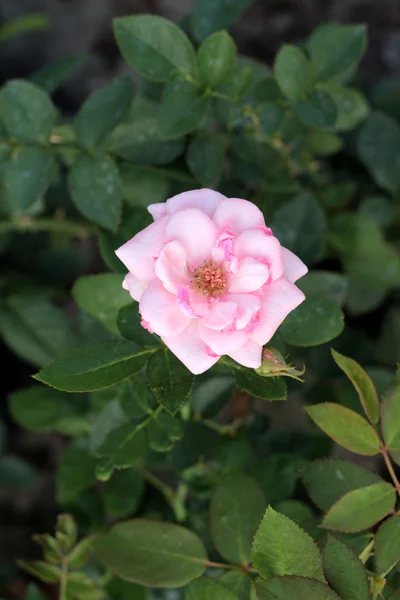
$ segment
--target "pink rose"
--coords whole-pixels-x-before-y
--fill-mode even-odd
[[[271,338],[286,316],[304,300],[304,295],[293,283],[307,272],[307,267],[290,251],[282,247],[270,229],[265,226],[263,214],[253,203],[240,199],[229,199],[214,190],[202,189],[180,194],[163,203],[151,205],[148,209],[155,221],[116,251],[117,255],[129,270],[122,285],[138,303],[143,327],[159,335],[168,348],[195,374],[200,374],[214,365],[222,355],[227,355],[245,367],[256,368],[261,364],[262,348]]]

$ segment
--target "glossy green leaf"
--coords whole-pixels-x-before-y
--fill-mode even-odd
[[[397,564],[400,560],[400,516],[393,516],[386,520],[379,528],[376,534],[375,539],[374,551],[376,570],[379,574],[385,574]]]
[[[35,431],[54,431],[68,435],[75,435],[88,430],[88,424],[85,418],[85,401],[80,397],[62,392],[42,386],[36,385],[18,390],[9,396],[9,404],[12,417],[23,427]]]
[[[191,172],[198,182],[205,186],[209,186],[220,179],[222,173],[225,154],[224,142],[222,136],[214,134],[195,138],[190,143],[186,157],[187,164]]]
[[[178,419],[165,412],[161,412],[154,416],[146,429],[150,448],[157,452],[167,452],[172,449],[176,442],[183,437],[184,432],[182,422]]]
[[[110,532],[99,536],[94,542],[94,547],[99,557],[111,571],[123,579],[151,587],[160,587],[167,588],[184,586],[204,573],[207,556],[202,542],[192,531],[173,524],[154,521],[138,520],[132,520],[118,524],[112,528]]]
[[[185,600],[208,600],[212,598],[212,600],[238,600],[238,597],[231,591],[224,584],[213,578],[204,576],[193,581],[185,588]]]
[[[348,492],[333,505],[325,516],[321,526],[325,528],[347,532],[355,532],[370,528],[376,523],[381,520],[393,510],[396,500],[396,492],[392,485],[386,482],[382,482]]]
[[[214,491],[211,501],[210,510],[210,525],[212,540],[219,553],[230,563],[246,565],[250,563],[252,541],[257,528],[264,514],[266,506],[266,500],[262,491],[253,478],[243,473],[235,472],[225,476],[218,484]]]
[[[257,582],[255,585],[257,596],[257,600],[339,600],[339,596],[331,589],[326,585],[314,579],[292,576],[286,576],[284,577],[275,577],[267,581]]]
[[[385,396],[381,407],[382,423],[382,431],[385,443],[397,464],[400,464],[400,384],[396,383],[390,391]]]
[[[238,571],[227,571],[217,578],[222,583],[232,591],[236,595],[239,600],[249,600],[249,597],[251,581],[249,577],[242,572]]]
[[[366,372],[356,361],[341,354],[332,349],[332,355],[337,365],[346,375],[350,380],[356,390],[363,408],[371,423],[376,424],[379,420],[379,413],[380,409],[378,395],[374,383]]]
[[[132,79],[128,77],[124,77],[119,79],[96,91],[92,94],[84,104],[78,114],[75,123],[75,129],[80,143],[86,148],[92,149],[105,140],[119,123],[127,116],[130,110],[133,98],[134,89]]]
[[[49,150],[36,147],[21,147],[1,163],[0,170],[0,194],[2,201],[2,210],[12,215],[17,215],[28,211],[36,202],[40,201],[50,185],[53,173],[54,165],[54,160],[53,156]]]
[[[187,398],[190,393],[193,384],[194,378],[191,372],[166,348],[159,350],[152,355],[148,363],[147,370],[147,382],[150,388],[156,396],[161,405],[170,413],[174,415]]]
[[[245,391],[255,398],[259,398],[270,401],[286,400],[287,396],[287,388],[283,377],[261,377],[254,372],[238,368],[240,369],[235,369],[235,377],[237,385],[241,390]]]
[[[283,246],[288,248],[302,259],[307,265],[311,265],[320,260],[325,250],[325,242],[327,227],[327,223],[326,218],[314,195],[309,192],[305,192],[291,200],[284,203],[274,212],[271,224],[272,230]]]
[[[340,132],[343,132],[351,130],[358,126],[369,114],[369,105],[364,95],[359,90],[354,88],[344,87],[337,83],[331,82],[322,89],[327,91],[335,103],[337,111],[337,118],[335,124],[335,129]]]
[[[309,296],[304,302],[288,315],[280,327],[279,331],[284,341],[289,344],[296,346],[316,346],[329,341],[335,338],[342,332],[344,325],[344,316],[339,306],[335,301],[325,297],[319,296]]]
[[[125,469],[130,467],[142,459],[147,451],[147,442],[143,427],[138,427],[131,423],[127,423],[109,432],[100,446],[96,450],[96,455],[102,459],[96,469],[96,477],[105,481],[109,479],[114,469]]]
[[[126,338],[134,341],[141,346],[158,346],[160,343],[155,335],[150,334],[141,324],[141,317],[138,311],[138,304],[135,302],[130,302],[128,305],[125,301],[126,306],[123,306],[119,311],[117,317],[117,326],[121,335]]]
[[[152,351],[143,349],[133,342],[125,340],[112,340],[80,347],[72,350],[46,367],[35,376],[36,379],[53,387],[66,391],[95,391],[115,384],[126,379],[145,365]]]
[[[329,535],[323,553],[323,565],[325,575],[329,584],[340,596],[344,600],[368,600],[369,596],[369,583],[365,569],[362,563],[350,548],[343,542]]]
[[[325,34],[313,39],[310,45],[311,59],[316,75],[319,80],[326,81],[342,74],[359,62],[366,48],[366,27],[362,25],[345,25],[330,29]]]
[[[164,202],[167,198],[168,194],[168,180],[166,174],[154,168],[141,167],[125,163],[120,166],[120,174],[124,198],[130,206],[147,208],[149,204]]]
[[[81,309],[97,319],[113,333],[118,333],[117,320],[118,311],[129,302],[130,298],[128,293],[122,287],[123,276],[115,273],[106,273],[104,274],[83,276],[76,281],[72,289],[72,294],[75,301]]]
[[[213,90],[220,88],[229,78],[232,74],[236,65],[236,46],[230,35],[225,31],[218,31],[206,38],[201,45],[198,51],[198,70],[201,84],[205,87],[209,88]]]
[[[306,126],[317,129],[325,129],[333,127],[335,124],[337,116],[337,111],[336,106],[331,96],[322,89],[312,90],[309,95],[296,106],[296,111],[300,119]]]
[[[375,473],[366,469],[359,465],[347,461],[334,459],[322,459],[311,463],[304,468],[303,475],[303,480],[309,494],[314,503],[323,510],[327,510],[343,496],[353,490],[378,483],[382,483],[382,479]]]
[[[61,459],[56,475],[56,489],[59,502],[63,503],[67,503],[74,500],[82,492],[90,487],[95,482],[95,470],[96,460],[89,452],[87,442],[83,439],[79,438],[68,446]]]
[[[140,504],[144,489],[144,483],[143,479],[139,474],[132,470],[123,470],[125,471],[115,472],[107,482],[104,489],[104,502],[107,513],[112,517],[117,518],[129,516],[136,512]]]
[[[341,306],[344,304],[348,293],[348,280],[346,276],[336,272],[325,271],[321,270],[316,270],[314,271],[309,271],[306,275],[296,282],[296,286],[300,288],[308,299],[309,296],[321,296],[328,297],[336,302]]]
[[[157,125],[160,136],[164,139],[172,139],[179,138],[193,131],[200,123],[207,114],[209,103],[209,99],[197,88],[191,84],[178,82],[170,85],[166,87],[161,104],[158,111],[157,118]]]
[[[236,21],[240,19],[247,9],[253,4],[254,0],[196,0],[191,17],[191,30],[195,38],[199,41],[201,41],[212,33],[221,29],[229,29]]]
[[[0,95],[0,119],[3,123],[9,135],[14,137],[22,142],[29,143],[38,143],[43,144],[47,142],[56,121],[57,113],[53,104],[47,93],[34,84],[27,81],[19,80],[11,80],[2,89]]]
[[[156,15],[140,15],[136,16],[124,17],[114,19],[114,33],[122,55],[130,66],[137,70],[140,74],[149,79],[162,82],[170,81],[180,75],[190,75],[194,69],[196,58],[194,48],[185,33],[175,24],[168,20]]]
[[[376,432],[370,424],[362,417],[357,413],[341,405],[328,402],[320,404],[306,407],[306,411],[317,425],[328,435],[335,441],[342,446],[358,454],[372,456],[378,454],[380,445],[380,441]]]
[[[371,174],[377,184],[388,192],[395,193],[399,190],[400,186],[399,154],[400,142],[400,128],[396,121],[381,112],[372,112],[363,125],[358,138],[357,149],[359,157]]]
[[[91,156],[82,154],[72,167],[69,176],[69,186],[72,198],[77,208],[87,219],[112,231],[116,230],[120,222],[122,210],[122,187],[117,167],[113,159],[105,153],[98,153]]]
[[[301,100],[303,96],[312,90],[315,82],[312,67],[310,63],[302,51],[296,47],[291,45],[284,45],[279,51],[274,64],[274,74],[277,82],[283,94],[293,101],[297,101]]]
[[[269,507],[254,537],[252,552],[253,564],[262,577],[269,578],[275,575],[299,575],[324,581],[321,559],[318,549],[312,539],[296,524]]]

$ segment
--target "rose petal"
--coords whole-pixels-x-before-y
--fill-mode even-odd
[[[123,281],[122,286],[125,290],[129,291],[131,297],[135,300],[139,301],[141,297],[147,286],[145,283],[130,273],[128,273]]]
[[[204,188],[201,189],[184,192],[169,199],[166,203],[166,214],[171,215],[178,211],[187,208],[196,208],[211,217],[214,213],[216,208],[219,203],[227,198],[220,193],[210,189]]]
[[[252,340],[247,340],[245,344],[238,349],[232,352],[228,353],[231,358],[240,364],[246,367],[251,368],[257,368],[261,366],[262,356],[262,346],[258,344]]]
[[[196,265],[210,258],[211,253],[211,249],[217,238],[218,232],[216,227],[209,217],[198,209],[192,208],[188,208],[175,213],[168,219],[165,230],[166,240],[176,240],[182,243],[186,249],[188,261]]]
[[[150,205],[147,208],[148,211],[152,216],[155,222],[156,221],[160,219],[164,216],[166,215],[166,203],[164,202],[162,203],[158,203]]]
[[[219,355],[223,355],[228,353],[237,349],[245,343],[247,336],[244,331],[217,331],[207,327],[200,321],[199,324],[199,333],[202,340],[210,347],[212,351]]]
[[[245,258],[240,261],[238,270],[236,273],[229,275],[229,293],[245,293],[257,291],[268,281],[270,273],[267,265],[263,264],[257,260],[249,257],[250,258]]]
[[[248,229],[254,229],[259,226],[265,226],[264,218],[262,212],[252,203],[246,200],[232,198],[234,199],[226,199],[220,202],[217,207],[214,214],[213,219],[219,229],[223,229],[224,227],[228,227],[237,235]]]
[[[191,319],[184,315],[176,301],[175,296],[167,292],[160,281],[154,280],[143,294],[140,301],[140,310],[142,317],[150,326],[154,332],[161,336],[177,335],[189,325]]]
[[[264,345],[269,341],[288,314],[304,301],[305,296],[294,284],[284,277],[282,277],[276,281],[272,282],[265,292],[261,300],[262,304],[260,314],[260,324],[252,333],[251,338],[258,343]]]
[[[284,276],[290,281],[294,282],[305,275],[308,271],[307,267],[296,255],[286,248],[282,248],[283,259],[284,269]]]
[[[259,297],[252,294],[238,294],[229,296],[229,299],[237,305],[238,309],[238,313],[235,322],[236,329],[240,330],[246,328],[257,314],[261,307],[261,301]]]
[[[282,248],[278,239],[271,235],[267,234],[261,229],[257,230],[249,230],[244,232],[236,238],[234,245],[234,252],[239,258],[248,256],[260,259],[268,265],[272,279],[278,279],[283,273],[284,266],[283,259]]]
[[[162,337],[163,342],[192,373],[196,375],[204,372],[213,366],[217,362],[220,357],[211,352],[207,345],[200,339],[198,329],[198,320],[193,320],[189,326],[178,335],[169,337]]]
[[[220,301],[212,306],[208,315],[202,318],[202,322],[204,326],[215,330],[221,330],[233,324],[236,314],[237,316],[238,307],[236,303],[231,301]]]
[[[185,248],[182,244],[176,241],[173,241],[166,244],[161,250],[159,256],[154,265],[154,271],[156,275],[162,282],[166,290],[176,295],[178,289],[181,287],[189,284],[189,279],[186,268],[186,263],[187,261]]]
[[[143,230],[114,252],[132,274],[142,281],[149,282],[154,276],[154,260],[158,255],[161,248],[164,242],[165,226],[167,219],[166,217],[150,225]]]

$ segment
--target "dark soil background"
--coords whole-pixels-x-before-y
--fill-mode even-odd
[[[129,71],[120,57],[112,36],[111,20],[114,16],[144,12],[155,12],[179,22],[190,10],[195,0],[0,0],[0,25],[26,13],[42,11],[48,14],[53,24],[49,31],[28,34],[11,41],[0,48],[0,84],[9,78],[24,77],[45,64],[71,55],[82,54],[88,57],[85,62],[56,95],[55,99],[61,110],[73,113],[89,93],[112,78]],[[400,76],[400,0],[280,0],[258,0],[231,32],[241,52],[271,65],[278,48],[285,42],[297,42],[306,36],[320,23],[333,20],[349,23],[366,22],[369,27],[369,48],[362,66],[362,73],[366,80],[372,82],[384,76]],[[32,558],[37,556],[30,535],[52,530],[57,509],[53,491],[53,473],[64,442],[55,435],[37,435],[20,430],[8,417],[6,401],[8,393],[27,384],[34,369],[11,354],[5,346],[0,345],[1,376],[0,381],[0,416],[7,424],[7,451],[22,457],[38,470],[37,482],[30,492],[11,492],[0,489],[0,581],[8,581],[3,595],[7,598],[17,598],[24,592],[24,583],[12,565],[17,558]]]

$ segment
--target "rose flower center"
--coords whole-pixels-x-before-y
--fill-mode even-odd
[[[205,261],[200,265],[195,268],[192,274],[191,287],[199,294],[207,297],[214,298],[222,295],[225,293],[227,286],[227,281],[226,272],[222,265],[211,259]]]

